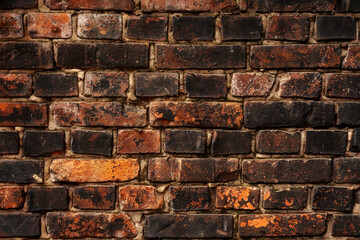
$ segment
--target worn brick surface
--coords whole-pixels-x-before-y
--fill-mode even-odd
[[[348,16],[317,16],[315,24],[316,24],[316,33],[315,37],[317,41],[330,40],[339,40],[356,39],[356,22],[354,17]]]
[[[119,187],[119,198],[120,204],[122,209],[126,211],[148,210],[155,209],[161,209],[163,206],[163,197],[154,187],[150,186],[137,186],[131,186]]]
[[[310,73],[293,72],[287,73],[277,75],[278,79],[280,79],[280,95],[283,97],[304,98],[311,99],[315,99],[319,98],[321,94],[322,84],[322,76],[318,73]]]
[[[180,41],[188,41],[195,40],[206,41],[210,41],[214,39],[215,29],[215,18],[210,16],[176,16],[172,18],[173,39]]]
[[[0,213],[0,220],[1,223],[0,228],[0,237],[6,238],[19,237],[36,237],[40,236],[41,232],[40,225],[40,215],[36,214],[22,213]]]
[[[4,155],[9,154],[17,154],[19,151],[19,136],[17,132],[7,131],[3,131],[5,132],[0,132],[0,154]]]
[[[32,82],[31,75],[27,74],[0,74],[0,97],[28,97],[31,95],[32,91]]]
[[[136,96],[143,97],[162,97],[177,96],[179,91],[179,74],[175,73],[142,73],[135,73],[135,80]]]
[[[22,207],[24,202],[24,191],[23,187],[0,187],[0,209],[14,209]]]
[[[75,74],[51,73],[37,73],[34,77],[34,95],[41,97],[72,97],[77,96],[79,92],[78,87],[78,80]]]
[[[212,142],[211,147],[212,154],[217,155],[243,154],[251,153],[251,132],[245,131],[238,131],[218,130],[214,130],[213,134],[213,138]]]
[[[360,152],[360,128],[355,128],[357,129],[354,129],[352,137],[351,146],[350,150],[354,152]]]
[[[120,1],[112,0],[104,0],[102,1],[92,0],[45,0],[45,4],[51,9],[59,10],[64,9],[70,9],[81,10],[85,9],[90,10],[110,10],[127,11],[131,11],[133,8],[133,2],[130,0],[124,0]]]
[[[300,210],[305,208],[307,204],[307,195],[308,191],[306,187],[293,188],[289,188],[284,190],[277,190],[272,187],[266,186],[264,190],[264,200],[263,205],[265,209],[284,210]]]
[[[122,16],[119,14],[82,14],[78,16],[77,27],[77,34],[80,38],[99,39],[121,39],[122,35]]]
[[[319,210],[326,211],[324,210],[349,212],[353,210],[352,209],[354,202],[354,190],[347,188],[331,187],[327,187],[317,186],[313,188],[312,199],[312,208],[315,210]]]
[[[261,38],[262,30],[262,22],[260,17],[250,16],[226,15],[221,15],[221,36],[224,41],[240,40],[245,41],[258,40]]]
[[[71,15],[64,13],[34,13],[28,13],[26,20],[28,25],[27,32],[32,38],[70,38],[72,35],[72,28]]]
[[[154,40],[163,41],[167,40],[167,28],[168,20],[167,16],[129,16],[127,20],[127,35],[126,35],[129,39],[146,40]]]
[[[33,212],[38,211],[42,211],[63,210],[67,209],[68,201],[67,189],[64,187],[56,187],[52,188],[48,187],[32,187],[27,189],[27,207],[28,211],[32,211]]]
[[[306,143],[305,152],[309,154],[327,154],[342,155],[345,153],[347,144],[348,135],[346,131],[306,131]]]
[[[338,117],[338,124],[344,126],[360,126],[360,103],[358,102],[340,102],[342,103],[338,103],[338,113],[337,111]]]
[[[112,131],[93,131],[71,130],[71,151],[74,153],[94,155],[112,156],[113,139]]]
[[[198,211],[205,210],[209,209],[210,205],[210,193],[208,187],[200,186],[188,187],[186,186],[182,187],[174,186],[169,187],[170,197],[170,204],[171,208],[175,211]]]
[[[206,149],[206,137],[204,131],[192,130],[173,130],[167,129],[165,132],[164,147],[164,151],[170,153],[183,153],[204,154]]]
[[[356,99],[360,98],[360,75],[354,74],[326,74],[325,81],[325,94],[327,97],[344,98],[352,98]]]
[[[310,32],[310,22],[308,17],[304,16],[305,17],[281,16],[272,16],[268,18],[267,37],[268,39],[281,41],[285,40],[290,41],[304,41],[308,39]]]
[[[216,188],[216,208],[225,209],[248,210],[254,210],[258,208],[259,204],[259,189],[257,188],[242,187],[226,186],[221,186]]]
[[[335,7],[335,0],[303,0],[305,1],[289,0],[285,1],[279,0],[268,1],[256,0],[248,0],[248,9],[252,9],[258,12],[265,12],[263,13],[270,12],[320,12],[318,13],[327,12],[332,12]]]
[[[65,149],[65,137],[63,131],[34,131],[28,130],[24,132],[23,141],[24,155],[34,157],[45,156],[60,155],[64,153]]]
[[[0,182],[11,183],[25,184],[36,183],[41,183],[43,180],[43,161],[37,160],[23,160],[19,161],[13,160],[0,160]]]
[[[0,105],[0,126],[26,126],[39,127],[43,127],[47,126],[48,122],[48,104],[24,103],[6,103],[2,102]]]
[[[275,80],[274,75],[268,74],[245,73],[233,73],[231,94],[238,97],[255,97],[268,96],[274,84]]]
[[[197,2],[190,0],[180,0],[176,2],[169,0],[141,0],[141,9],[146,12],[151,11],[168,11],[172,12],[176,11],[183,12],[195,12],[208,11],[212,12],[219,11],[229,11],[238,9],[237,1],[231,0],[224,0],[220,1],[212,0],[202,0]]]
[[[343,61],[343,68],[348,69],[360,69],[360,55],[359,53],[360,45],[356,44],[349,44],[346,56],[344,60]]]
[[[84,94],[88,96],[95,97],[127,97],[126,92],[129,86],[128,78],[129,78],[128,74],[123,72],[86,72],[85,76],[84,85]]]
[[[22,38],[24,35],[23,19],[22,15],[14,13],[1,13],[0,16],[0,38],[6,38],[11,39]]]
[[[358,215],[335,215],[333,218],[333,224],[332,235],[335,236],[349,236],[356,237],[360,236],[360,230],[359,226],[360,220],[360,216]]]
[[[341,183],[356,183],[360,182],[360,177],[358,173],[360,170],[360,159],[358,158],[335,158],[333,162],[333,178],[334,182]]]
[[[300,133],[293,133],[281,131],[260,131],[257,137],[257,151],[261,153],[285,154],[299,153],[301,141],[300,140]]]
[[[84,210],[107,210],[114,209],[116,196],[115,193],[115,187],[111,186],[84,186],[80,187],[75,187],[72,191],[72,201],[73,207]]]
[[[226,75],[220,74],[186,74],[184,78],[184,85],[185,91],[187,96],[193,98],[221,98],[226,97],[227,91],[227,84]]]
[[[118,137],[117,142],[118,140],[117,152],[120,154],[132,154],[153,153],[160,153],[160,131],[140,131],[122,130],[118,131]]]
[[[38,0],[4,0],[0,2],[0,9],[8,9],[23,8],[25,9],[30,8],[36,8],[38,5]]]

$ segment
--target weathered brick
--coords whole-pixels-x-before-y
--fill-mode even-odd
[[[335,0],[304,0],[300,1],[296,0],[285,0],[287,1],[279,0],[266,1],[260,0],[248,0],[248,9],[257,11],[258,12],[332,12],[335,7]]]
[[[331,181],[332,161],[329,159],[317,159],[303,160],[299,159],[283,160],[279,160],[271,159],[269,160],[247,160],[243,161],[242,171],[243,178],[245,182],[252,183],[312,183],[327,182]]]
[[[338,124],[342,126],[360,126],[360,103],[356,102],[341,102],[343,103],[338,103]]]
[[[0,132],[0,155],[13,154],[17,154],[19,151],[19,137],[17,132],[13,132],[7,131],[5,132]]]
[[[24,200],[24,191],[23,187],[19,186],[20,187],[0,187],[0,209],[11,209],[20,208],[23,206]]]
[[[360,12],[360,2],[356,0],[339,0],[337,1],[336,2],[336,11],[339,12]]]
[[[310,154],[327,154],[340,155],[344,155],[346,150],[348,135],[346,131],[336,131],[325,130],[321,131],[306,131],[306,142],[305,153]]]
[[[231,95],[239,97],[257,97],[268,96],[275,82],[275,76],[270,74],[264,73],[259,74],[255,73],[234,73],[233,76],[231,86],[232,86],[231,91]]]
[[[164,158],[151,158],[149,159],[148,168],[148,177],[149,181],[158,182],[168,182],[176,180],[174,174],[175,170],[175,161],[174,159]]]
[[[256,210],[259,206],[259,188],[242,187],[232,186],[220,186],[216,188],[216,202],[215,204],[216,208],[226,209],[245,210]]]
[[[261,17],[253,16],[226,15],[221,15],[221,36],[223,41],[227,41],[240,40],[244,41],[249,40],[260,40],[262,33],[262,22]]]
[[[27,156],[37,157],[42,156],[49,156],[60,155],[64,153],[65,147],[65,139],[63,131],[45,131],[27,130],[24,132],[23,141],[24,155]]]
[[[135,80],[136,96],[145,97],[160,97],[173,96],[177,96],[179,91],[179,73],[148,73],[144,72],[142,73],[135,73]]]
[[[180,182],[213,182],[215,178],[215,161],[212,159],[203,158],[205,159],[176,159],[175,174],[175,179]]]
[[[56,60],[58,66],[62,68],[96,68],[97,64],[96,58],[97,46],[94,44],[83,44],[77,43],[73,44],[67,43],[59,43],[56,47],[58,52]]]
[[[312,197],[312,209],[316,210],[329,211],[343,211],[348,212],[352,211],[353,206],[354,202],[354,193],[353,189],[345,188],[333,187],[329,187],[315,186],[313,190]]]
[[[43,161],[29,160],[0,160],[0,182],[11,183],[25,184],[43,182]]]
[[[77,74],[51,73],[37,73],[34,78],[34,95],[41,97],[70,97],[77,96],[79,91],[78,88]]]
[[[87,13],[78,15],[77,28],[77,34],[80,38],[99,39],[121,39],[122,35],[122,18],[121,14],[90,14]]]
[[[181,211],[198,211],[205,210],[209,209],[210,201],[209,187],[199,186],[190,187],[186,186],[169,186],[170,198],[170,205],[174,212]]]
[[[132,221],[130,217],[125,214],[113,213],[109,214],[105,213],[97,214],[99,213],[83,213],[61,212],[52,212],[47,214],[45,219],[48,233],[52,238],[84,238],[88,237],[103,238],[109,238],[113,237],[122,238],[131,238],[136,237],[137,233],[134,222]]]
[[[325,95],[328,97],[349,98],[360,98],[360,75],[358,74],[339,74],[335,73],[333,74],[325,74]]]
[[[2,0],[0,3],[0,9],[8,9],[23,8],[27,9],[28,8],[37,8],[38,4],[38,0]]]
[[[273,40],[284,41],[305,41],[308,39],[310,31],[310,22],[309,17],[305,16],[270,16],[268,19],[267,35],[267,39]]]
[[[75,187],[72,192],[72,199],[73,207],[83,210],[107,210],[114,209],[116,197],[115,196],[115,186],[82,186],[80,187]]]
[[[343,61],[342,67],[346,69],[360,69],[360,45],[356,44],[349,44],[347,54],[344,60]]]
[[[283,131],[260,131],[257,136],[257,150],[259,153],[282,154],[299,153],[300,149],[301,141],[299,132],[292,133]]]
[[[155,187],[149,186],[132,185],[132,186],[119,187],[119,200],[122,210],[126,211],[160,209],[164,206],[163,199],[162,194],[157,191]]]
[[[171,102],[151,102],[149,107],[150,125],[154,126],[165,127],[175,126],[188,127],[229,128],[239,128],[242,126],[243,116],[242,106],[238,103],[221,103],[209,102],[205,103]]]
[[[333,222],[332,235],[335,236],[352,236],[357,237],[355,236],[360,236],[360,215],[337,215],[333,216]]]
[[[139,165],[136,159],[89,159],[85,160],[75,159],[56,159],[52,161],[50,166],[51,176],[51,182],[94,182],[125,181],[133,179],[138,176],[139,169]]]
[[[167,129],[165,131],[164,148],[165,152],[170,153],[201,154],[205,154],[206,148],[206,136],[205,131],[197,130],[175,130]]]
[[[210,41],[214,39],[215,27],[215,18],[211,16],[176,16],[172,18],[172,23],[173,39],[180,41],[189,41],[193,40],[206,41]]]
[[[243,215],[239,217],[239,233],[241,237],[289,237],[302,236],[300,237],[309,236],[318,236],[324,234],[326,230],[326,214],[289,214],[287,215]]]
[[[118,141],[117,152],[120,154],[132,154],[153,153],[160,153],[160,132],[155,130],[138,131],[126,130],[119,130],[118,135]]]
[[[146,125],[146,109],[137,106],[125,105],[118,102],[59,102],[52,104],[54,105],[53,109],[56,123],[60,126],[71,126],[74,124],[82,126],[107,126],[130,127],[141,127]],[[88,118],[90,114],[92,117]]]
[[[282,45],[260,46],[252,46],[250,57],[251,67],[255,69],[266,69],[289,68],[336,68],[340,67],[341,61],[341,49],[339,44],[302,44],[304,45],[297,44],[291,45]]]
[[[308,191],[306,187],[290,188],[283,190],[277,190],[272,187],[266,186],[264,190],[264,198],[263,205],[265,209],[280,210],[300,210],[306,208],[307,202],[307,193]]]
[[[63,13],[44,13],[32,12],[27,14],[26,18],[27,24],[27,32],[31,38],[70,38],[72,35],[72,27],[71,14]]]
[[[114,0],[105,0],[101,1],[95,0],[45,0],[45,4],[51,9],[59,10],[63,9],[64,10],[68,9],[81,10],[85,9],[88,10],[103,10],[132,11],[133,9],[133,4],[132,0],[120,0],[122,1]]]
[[[315,39],[319,41],[338,40],[349,40],[356,39],[356,22],[354,17],[350,16],[316,16],[315,26],[316,30]]]
[[[128,16],[127,21],[127,30],[126,34],[127,38],[132,39],[142,40],[146,40],[167,41],[167,30],[168,20],[167,16],[149,16],[143,15],[141,16]]]
[[[63,210],[67,209],[68,202],[68,198],[67,191],[66,187],[29,187],[27,193],[27,207],[28,211],[46,211],[59,210]]]
[[[251,132],[245,131],[241,131],[219,130],[214,130],[212,142],[211,147],[211,153],[214,155],[223,155],[242,154],[246,154],[251,152],[252,136]]]
[[[71,130],[71,151],[74,153],[94,155],[112,156],[113,140],[112,131],[95,131]]]
[[[0,97],[30,97],[32,93],[32,84],[31,75],[27,74],[0,74]]]
[[[227,159],[221,159],[215,160],[215,182],[225,182],[237,180],[240,171],[239,166],[239,160],[236,158],[231,158]]]
[[[155,11],[161,11],[159,12],[167,11],[171,12],[175,11],[186,12],[193,12],[208,11],[212,12],[219,11],[230,11],[238,9],[237,1],[233,0],[224,0],[220,1],[214,0],[203,0],[199,1],[187,0],[180,0],[175,2],[170,0],[141,0],[141,10],[146,12]]]
[[[306,73],[296,72],[287,73],[279,74],[278,77],[280,80],[280,96],[283,97],[306,98],[307,99],[317,99],[321,96],[322,82],[322,76],[318,73],[312,73],[310,72]]]
[[[8,238],[17,237],[35,237],[40,236],[41,232],[40,225],[40,215],[36,214],[20,213],[0,213],[0,237]]]
[[[360,175],[358,174],[360,171],[360,158],[335,158],[333,161],[333,181],[337,183],[359,183],[360,181]]]
[[[13,103],[0,103],[0,126],[26,126],[39,127],[43,127],[48,125],[48,104],[18,103],[11,102]]]
[[[126,92],[129,86],[128,74],[123,72],[88,72],[85,74],[84,87],[84,93],[86,96],[97,97],[127,97]]]
[[[163,239],[170,238],[189,238],[193,239],[202,238],[231,238],[233,233],[233,216],[229,214],[207,214],[185,215],[159,215],[154,215],[146,216],[145,221],[144,236],[147,238],[159,238]]]
[[[354,152],[360,152],[360,128],[357,128],[353,130],[351,145],[350,150]]]
[[[226,75],[222,74],[186,74],[184,77],[184,85],[185,91],[187,96],[193,98],[222,98],[226,97],[227,93],[227,82]]]
[[[21,38],[24,36],[23,21],[22,15],[14,13],[1,13],[0,16],[0,38],[7,38],[11,39],[16,38]],[[1,2],[0,4],[0,9],[1,7]]]
[[[156,48],[156,57],[155,57],[158,68],[165,69],[192,69],[218,69],[245,68],[246,66],[245,46],[241,45],[223,45],[219,46],[183,45],[157,45]]]
[[[53,68],[53,52],[51,43],[29,42],[0,42],[0,68],[7,68],[14,69],[18,68],[29,69],[35,68],[36,69],[49,69]]]

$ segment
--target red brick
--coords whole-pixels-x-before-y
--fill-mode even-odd
[[[26,9],[31,8],[37,8],[38,6],[38,0],[2,0],[0,3],[0,9],[9,9],[22,8]]]
[[[206,41],[210,41],[214,39],[215,25],[215,17],[209,16],[176,16],[172,18],[172,24],[173,38],[178,41],[189,41],[193,40]]]
[[[24,35],[23,23],[23,19],[22,15],[14,13],[1,13],[0,16],[0,38],[22,38]]]
[[[357,99],[360,98],[360,74],[339,74],[333,73],[335,74],[325,74],[325,94],[327,97],[348,98],[353,98]]]
[[[264,190],[264,199],[263,204],[265,209],[284,210],[300,210],[306,208],[307,202],[307,195],[308,191],[306,187],[293,188],[289,188],[282,190],[277,190],[272,187],[266,186]]]
[[[72,190],[72,195],[73,207],[84,210],[107,210],[114,209],[116,196],[115,195],[115,186],[80,186],[82,187],[77,187]]]
[[[310,22],[307,16],[303,17],[289,16],[271,16],[268,20],[267,39],[283,41],[304,41],[308,39],[310,30]]]
[[[168,182],[176,180],[174,174],[175,170],[175,161],[174,159],[166,158],[151,158],[149,159],[148,168],[148,177],[149,181],[158,182]]]
[[[259,74],[255,73],[233,73],[232,83],[231,94],[238,97],[255,97],[268,96],[274,84],[275,80],[275,76],[270,74],[264,73]]]
[[[143,131],[121,130],[119,130],[118,135],[118,145],[117,152],[120,154],[131,154],[152,153],[160,153],[160,132],[151,130]]]
[[[326,214],[290,214],[286,215],[244,215],[239,217],[239,233],[241,237],[277,237],[318,236],[324,234],[326,230]]]
[[[77,34],[80,38],[101,39],[121,39],[122,35],[122,14],[78,14],[77,30]]]
[[[31,96],[32,92],[32,82],[31,75],[27,74],[0,74],[0,97],[27,97]]]
[[[170,194],[170,204],[171,208],[175,211],[198,211],[205,210],[209,209],[210,201],[209,187],[199,186],[191,187],[183,186],[185,187],[174,186],[170,186],[169,190]]]
[[[81,10],[85,9],[90,10],[107,10],[128,11],[132,11],[133,9],[133,4],[132,0],[120,0],[122,1],[114,0],[104,0],[100,1],[96,0],[45,0],[45,4],[51,9],[61,10],[70,9]]]
[[[122,210],[126,211],[160,209],[163,207],[163,197],[161,193],[157,192],[156,188],[149,186],[131,186],[119,187],[119,199]]]
[[[86,96],[97,97],[127,97],[126,92],[129,86],[128,78],[129,78],[128,74],[123,72],[88,72],[85,74],[84,87],[84,93]]]
[[[321,96],[322,82],[322,76],[318,73],[310,73],[293,72],[289,73],[278,74],[278,78],[280,79],[280,93],[281,97],[307,98],[310,99],[317,99]]]
[[[221,159],[215,160],[215,181],[218,182],[224,182],[233,181],[237,179],[240,171],[239,162],[240,161],[236,158],[230,158],[228,159]]]
[[[167,41],[167,30],[168,20],[167,16],[147,16],[141,15],[143,16],[128,16],[127,23],[127,37],[130,39],[144,40],[148,40]]]
[[[334,44],[326,44],[328,45],[315,44],[311,45],[307,44],[302,45],[298,44],[293,45],[283,45],[261,46],[255,46],[251,47],[251,67],[255,69],[259,69],[296,68],[336,68],[340,67],[341,61],[341,50],[340,45]]]
[[[32,12],[34,13],[28,13],[26,20],[27,20],[27,33],[33,38],[70,38],[72,35],[72,27],[71,14],[61,13],[38,13]]]
[[[243,187],[227,186],[220,186],[216,188],[216,208],[224,209],[247,210],[256,210],[259,206],[259,195],[260,193],[258,188]]]
[[[141,127],[146,125],[146,108],[124,105],[117,102],[83,102],[79,103],[71,102],[58,102],[53,105],[55,120],[59,126],[71,126],[74,124],[82,126],[111,126],[134,127],[136,126]],[[90,114],[92,117],[88,118]]]
[[[215,178],[215,163],[214,159],[202,158],[204,159],[176,159],[175,171],[174,175],[176,180],[180,182],[213,182]]]
[[[257,151],[260,153],[284,154],[299,153],[301,140],[299,132],[293,133],[281,131],[259,131],[257,138]]]
[[[335,0],[304,0],[300,1],[296,0],[273,0],[269,2],[261,0],[248,0],[248,10],[254,10],[258,12],[332,12],[335,7]]]
[[[51,212],[47,214],[45,219],[48,233],[52,238],[84,238],[88,237],[103,238],[110,238],[114,237],[121,238],[131,238],[136,237],[137,231],[134,222],[125,214],[111,213],[113,214],[84,213],[58,212]]]
[[[341,66],[345,69],[360,69],[360,45],[356,44],[349,44],[347,54],[343,62],[343,66]]]
[[[11,209],[20,208],[23,206],[24,200],[24,192],[23,187],[1,187],[0,190],[0,209]]]
[[[149,109],[150,119],[150,124],[153,126],[157,126],[166,127],[171,126],[194,127],[206,127],[214,128],[218,127],[223,128],[238,128],[242,127],[243,115],[241,104],[235,103],[214,103],[210,102],[206,103],[202,103],[166,102],[152,102]]]
[[[198,1],[190,0],[180,0],[175,2],[170,0],[141,0],[141,9],[146,12],[153,11],[179,11],[192,12],[209,11],[213,12],[218,11],[230,11],[238,9],[237,1],[233,0],[224,0],[220,1],[214,0],[202,0]]]
[[[0,103],[0,126],[26,126],[39,127],[43,127],[48,125],[48,104],[16,103]]]

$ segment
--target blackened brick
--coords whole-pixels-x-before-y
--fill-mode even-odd
[[[27,74],[0,74],[0,97],[30,97],[32,92],[32,84],[31,75]]]
[[[243,97],[264,97],[269,95],[272,88],[275,82],[275,76],[270,74],[264,73],[234,73],[231,84],[232,85],[231,92],[232,96]]]
[[[344,155],[346,150],[348,135],[346,131],[306,131],[306,143],[305,152],[308,154],[327,154],[340,155]]]
[[[37,211],[46,211],[59,210],[63,210],[67,209],[68,201],[67,189],[64,187],[30,187],[27,193],[28,197],[27,198],[27,209],[32,212]]]
[[[114,209],[115,205],[115,187],[111,186],[80,186],[82,187],[77,187],[73,189],[72,193],[72,197],[73,207],[84,210],[107,210]]]
[[[167,16],[147,16],[141,15],[143,16],[129,16],[127,20],[127,36],[129,39],[148,40],[167,41],[167,26],[168,20]]]
[[[233,181],[238,179],[239,171],[240,173],[239,160],[236,158],[230,158],[228,159],[221,159],[215,160],[215,182],[224,182]]]
[[[346,188],[332,187],[326,187],[314,186],[313,192],[312,199],[313,197],[312,207],[314,210],[331,211],[343,211],[348,212],[352,211],[353,206],[354,202],[354,193],[353,189]]]
[[[345,69],[360,69],[360,55],[358,54],[360,50],[360,45],[358,44],[349,44],[347,54],[343,62],[343,66],[341,66]]]
[[[70,97],[78,95],[78,89],[77,74],[49,73],[37,73],[34,78],[34,95],[41,97]]]
[[[180,0],[176,2],[176,4],[161,0],[141,0],[141,10],[146,12],[157,11],[164,12],[162,11],[179,12],[192,12],[211,11],[209,12],[231,11],[239,9],[237,1],[233,0],[224,0],[220,1],[216,0],[205,0],[197,1]]]
[[[4,186],[6,187],[0,187],[0,209],[13,209],[20,208],[23,206],[24,200],[24,189],[22,186],[14,187],[8,187]]]
[[[196,130],[173,130],[167,129],[165,132],[165,152],[172,153],[183,153],[204,154],[206,145],[206,136],[204,131]]]
[[[129,11],[133,10],[133,2],[130,0],[124,0],[120,1],[116,0],[106,0],[102,1],[94,0],[65,0],[67,1],[59,0],[45,0],[45,4],[51,9],[60,10],[72,9],[77,10],[106,10],[125,11]]]
[[[335,119],[336,121],[335,114],[335,106],[333,103],[319,102],[311,102],[311,109],[310,111],[307,115],[305,121],[306,121],[306,125],[310,126],[314,128],[322,128],[331,126],[335,125]]]
[[[57,53],[57,63],[59,67],[64,68],[96,68],[96,46],[93,44],[77,44],[59,43],[57,46],[58,55]]]
[[[356,102],[344,102],[342,103],[338,103],[338,124],[342,126],[360,126],[360,103]]]
[[[259,188],[244,187],[232,186],[220,186],[216,188],[216,199],[215,208],[225,209],[246,210],[256,210],[259,206],[259,194],[260,196]]]
[[[315,73],[307,72],[309,73],[295,72],[280,74],[277,76],[280,80],[280,93],[281,97],[289,97],[300,98],[313,99],[317,99],[321,96],[322,82],[322,78],[319,73]]]
[[[176,159],[176,168],[174,169],[180,169],[175,172],[175,178],[180,182],[213,182],[215,177],[215,161],[212,159]]]
[[[215,25],[215,18],[211,16],[176,16],[172,18],[173,39],[180,41],[198,40],[203,41],[210,41],[214,39]]]
[[[356,128],[358,129],[354,129],[353,132],[352,137],[351,146],[350,150],[354,152],[360,152],[360,128]]]
[[[356,0],[339,0],[337,1],[336,2],[336,11],[339,12],[360,12],[360,2]]]
[[[246,154],[251,152],[252,139],[251,132],[245,131],[240,131],[218,130],[214,130],[213,138],[211,148],[212,154],[217,155],[221,155],[242,154]]]
[[[330,40],[349,40],[356,39],[356,22],[354,17],[350,16],[316,16],[316,23],[315,21],[316,29],[316,33],[315,37],[317,41]]]
[[[177,96],[179,91],[179,73],[143,73],[136,73],[135,76],[136,91],[136,95],[142,97],[158,97],[173,96]]]
[[[170,196],[170,204],[171,208],[175,211],[196,211],[205,210],[209,209],[210,201],[210,196],[208,187],[199,186],[191,187],[184,187],[172,186],[169,188]]]
[[[0,154],[17,154],[19,150],[19,137],[17,132],[0,132]]]
[[[128,74],[123,72],[88,72],[85,74],[84,87],[84,94],[88,96],[97,97],[126,97],[126,91],[129,87]]]
[[[257,151],[261,153],[284,154],[299,153],[300,149],[300,143],[301,141],[299,132],[293,133],[281,131],[259,131],[257,138]]]
[[[282,0],[262,1],[264,0],[248,0],[248,9],[257,11],[258,12],[332,12],[335,7],[335,0],[304,0],[300,1],[296,0],[286,0],[286,3]]]
[[[227,84],[226,75],[222,74],[186,74],[184,78],[184,84],[186,95],[193,98],[221,98],[226,97],[227,93]]]
[[[359,237],[360,235],[360,215],[336,215],[334,216],[333,217],[333,222],[332,235],[335,236],[348,236]]]
[[[173,181],[175,180],[175,176],[173,174],[175,170],[175,161],[174,159],[166,158],[151,158],[149,159],[148,168],[148,177],[149,181],[158,182],[168,182]]]
[[[1,102],[0,105],[0,126],[34,126],[43,127],[48,125],[48,104],[16,103],[13,102],[9,103],[5,103]]]
[[[0,9],[7,9],[24,8],[37,8],[38,4],[38,0],[2,0],[0,3]]]
[[[22,38],[24,35],[23,23],[23,19],[22,15],[14,13],[1,13],[0,16],[0,38],[6,38],[10,39],[15,38]]]
[[[266,186],[264,190],[264,200],[263,204],[265,209],[280,210],[300,210],[306,208],[307,202],[307,193],[308,191],[306,187],[291,188],[284,190],[278,190],[271,187]]]
[[[310,22],[308,17],[286,16],[271,16],[268,20],[267,39],[283,41],[304,41],[308,39],[310,31]]]
[[[262,32],[262,24],[261,17],[250,16],[228,15],[221,15],[221,36],[224,41],[239,40],[260,40]]]
[[[65,149],[64,131],[38,131],[26,130],[24,134],[23,141],[24,155],[27,156],[37,157],[42,156],[49,156],[63,154]]]
[[[112,138],[112,131],[89,131],[75,130],[71,130],[71,148],[72,152],[82,154],[84,154],[110,156],[112,155],[112,149],[113,145]]]
[[[43,161],[27,160],[0,160],[0,182],[25,184],[43,182]]]
[[[349,98],[360,98],[360,75],[358,74],[338,74],[334,73],[336,74],[326,74],[325,77],[326,82],[325,83],[325,95],[328,97]]]
[[[335,158],[333,161],[333,181],[337,183],[360,183],[360,174],[359,176],[360,168],[360,158]]]
[[[80,38],[99,39],[121,39],[122,29],[122,16],[119,14],[110,14],[82,14],[78,15],[77,30],[77,34]]]
[[[0,237],[8,238],[17,237],[35,237],[40,236],[41,232],[40,227],[40,215],[36,214],[16,213],[0,213]]]

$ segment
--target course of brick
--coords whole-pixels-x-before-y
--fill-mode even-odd
[[[360,238],[360,72],[360,47],[359,38],[360,0],[58,0],[0,0],[0,239],[270,239],[327,239],[352,240]]]

